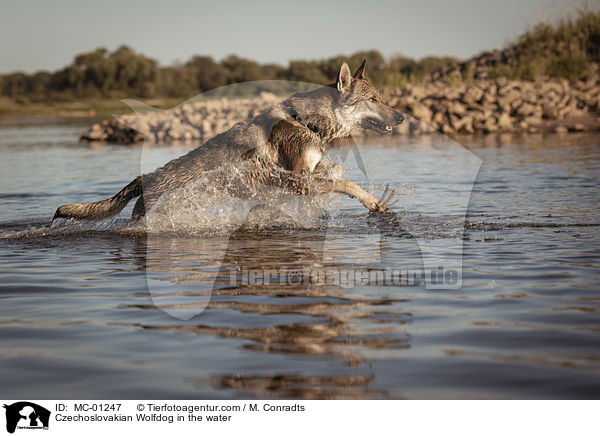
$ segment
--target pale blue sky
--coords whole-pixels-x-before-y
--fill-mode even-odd
[[[75,54],[101,47],[113,49],[124,43],[165,65],[187,60],[192,54],[207,54],[219,59],[231,53],[261,61],[285,64],[292,59],[316,59],[374,48],[389,56],[399,53],[417,58],[429,55],[450,55],[466,58],[486,49],[500,48],[530,25],[545,19],[554,18],[573,8],[574,1],[556,0],[490,0],[332,1],[297,0],[293,2],[275,1],[257,1],[235,2],[224,0],[203,1],[161,0],[130,1],[120,0],[87,1],[81,0],[2,0],[0,19],[0,72],[48,70],[55,70],[71,62]]]

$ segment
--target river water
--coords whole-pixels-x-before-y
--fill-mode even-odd
[[[357,200],[330,194],[314,199],[281,195],[275,208],[268,200],[236,200],[200,184],[165,197],[143,227],[128,222],[131,206],[116,218],[97,223],[50,222],[55,209],[63,203],[94,201],[113,195],[138,174],[187,151],[187,146],[126,147],[115,145],[93,146],[77,143],[86,126],[70,121],[3,121],[0,128],[0,396],[15,398],[212,398],[367,398],[600,398],[600,215],[598,211],[600,178],[599,135],[467,138],[459,144],[442,137],[368,139],[367,144],[330,150],[329,159],[340,162],[347,178],[380,195],[385,183],[401,194],[389,213],[373,217]]]

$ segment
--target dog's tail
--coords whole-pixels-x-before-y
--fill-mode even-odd
[[[75,203],[63,205],[56,210],[53,220],[57,218],[65,218],[88,219],[94,220],[106,218],[117,214],[134,198],[142,195],[142,176],[139,176],[131,182],[115,195],[113,197],[100,201],[92,203]]]

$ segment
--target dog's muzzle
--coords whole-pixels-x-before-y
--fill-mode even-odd
[[[405,115],[402,113],[398,111],[396,111],[396,125],[398,125],[402,124],[405,120]]]
[[[390,121],[385,121],[375,118],[368,118],[362,121],[362,127],[379,133],[384,135],[392,133],[394,127],[400,125],[405,119],[404,114],[398,111],[394,110],[393,116]]]

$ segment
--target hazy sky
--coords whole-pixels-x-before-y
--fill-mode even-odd
[[[81,0],[2,0],[0,14],[0,72],[47,70],[55,70],[71,62],[75,54],[101,47],[112,50],[124,43],[165,65],[187,60],[192,54],[207,54],[219,59],[232,53],[264,62],[286,63],[292,59],[314,59],[374,48],[388,56],[399,53],[413,57],[432,55],[450,55],[466,58],[486,49],[500,48],[533,23],[558,16],[573,7],[573,1],[557,0],[491,0],[329,1],[299,0],[288,2],[274,0],[237,2],[222,0],[203,1],[161,0],[130,1],[122,0],[85,1]]]

